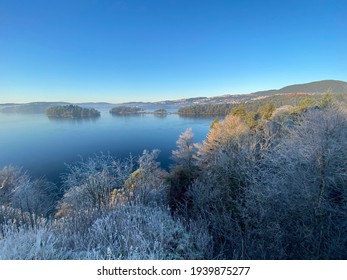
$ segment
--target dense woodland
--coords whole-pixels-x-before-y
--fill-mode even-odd
[[[51,107],[46,110],[46,114],[48,117],[55,118],[80,119],[78,118],[95,118],[100,117],[100,112],[95,109],[91,108],[83,108],[76,105],[66,105],[64,106],[55,106]]]
[[[62,176],[62,187],[41,178],[35,179],[20,168],[8,166],[0,170],[0,259],[347,259],[347,112],[345,104],[329,93],[316,99],[305,97],[296,104],[279,104],[272,100],[253,108],[245,104],[233,107],[223,119],[215,119],[204,143],[194,143],[193,131],[189,128],[178,137],[176,150],[172,152],[172,167],[164,171],[157,160],[159,150],[145,151],[140,156],[117,159],[110,155],[101,154],[70,165]]]

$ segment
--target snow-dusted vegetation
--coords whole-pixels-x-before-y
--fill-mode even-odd
[[[321,100],[303,103],[296,107],[275,108],[270,103],[257,112],[244,112],[242,108],[236,109],[222,120],[215,119],[205,141],[199,144],[194,143],[193,131],[189,128],[178,137],[176,150],[172,152],[173,164],[169,170],[163,170],[157,160],[159,151],[145,151],[137,158],[116,159],[110,155],[97,155],[68,166],[60,187],[44,179],[35,179],[19,168],[9,166],[0,170],[0,259],[347,259],[347,113],[343,105],[335,103],[327,94]]]

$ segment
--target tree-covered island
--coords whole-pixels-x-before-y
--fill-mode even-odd
[[[110,114],[115,115],[122,115],[135,114],[139,114],[144,112],[145,111],[141,108],[136,106],[130,107],[132,106],[117,106],[119,107],[114,107],[110,110]]]
[[[167,115],[168,114],[167,110],[163,109],[158,109],[156,110],[152,113],[159,115]]]
[[[51,107],[46,110],[46,115],[51,118],[57,118],[72,119],[91,118],[95,118],[100,117],[100,112],[93,108],[83,108],[76,105],[66,105],[64,106],[57,106]]]

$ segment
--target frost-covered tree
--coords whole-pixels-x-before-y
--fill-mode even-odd
[[[3,205],[9,203],[13,194],[15,187],[22,183],[22,182],[27,180],[27,176],[26,175],[22,173],[21,169],[11,166],[5,166],[4,168],[0,170],[0,203]]]
[[[228,115],[223,121],[218,123],[211,129],[202,145],[199,146],[198,156],[199,160],[198,163],[204,174],[208,177],[213,177],[220,182],[216,183],[224,187],[230,191],[237,191],[239,188],[244,186],[246,166],[250,164],[254,157],[253,153],[257,145],[257,138],[252,135],[250,130],[248,127],[238,116]]]
[[[59,196],[59,192],[57,186],[43,178],[39,179],[33,179],[25,172],[18,168],[10,166],[6,166],[0,172],[0,199],[1,207],[0,216],[3,223],[9,220],[15,220],[20,223],[28,223],[33,227],[35,223],[36,217],[47,217],[53,213]]]
[[[20,209],[24,212],[28,212],[29,214],[33,214],[42,216],[47,217],[52,214],[55,209],[56,205],[59,195],[58,187],[53,183],[42,178],[40,179],[32,180],[28,180],[24,183],[20,184],[15,190],[12,199],[12,206]]]
[[[268,258],[327,259],[346,258],[347,214],[346,209],[347,163],[347,116],[345,111],[340,108],[329,106],[323,109],[313,108],[304,113],[294,127],[289,130],[287,136],[262,160],[253,174],[253,181],[247,189],[245,202],[242,213],[245,220],[245,233],[244,237],[248,242],[247,250],[250,258]]]
[[[190,185],[197,176],[196,155],[196,145],[193,143],[194,139],[194,135],[191,128],[188,128],[181,134],[176,142],[177,148],[176,150],[172,151],[172,160],[174,161],[174,165],[172,166],[169,178],[170,186],[170,194],[169,198],[171,207],[175,210],[180,206],[187,203],[187,199],[185,196],[185,194]]]
[[[194,139],[194,135],[191,128],[188,128],[181,134],[176,142],[177,148],[176,150],[172,151],[172,158],[176,165],[185,169],[190,170],[193,168],[194,164],[194,158],[195,148],[193,144]]]
[[[214,124],[207,135],[206,139],[203,144],[198,146],[198,155],[200,158],[200,165],[204,160],[208,161],[212,160],[213,162],[213,157],[217,155],[218,153],[223,152],[225,146],[230,144],[234,142],[238,143],[242,136],[248,133],[249,129],[246,124],[242,121],[240,117],[232,115],[227,115],[225,119]]]

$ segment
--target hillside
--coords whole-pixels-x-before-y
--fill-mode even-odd
[[[324,93],[329,91],[333,93],[334,94],[346,94],[347,92],[347,83],[342,81],[332,80],[322,80],[324,81],[320,81],[302,84],[287,86],[279,90],[278,89],[278,93]]]
[[[347,89],[347,83],[342,81],[328,80],[320,81],[302,84],[298,84],[284,87],[278,90],[261,91],[249,94],[239,95],[224,95],[224,102],[222,102],[222,97],[217,97],[209,98],[209,102],[205,102],[195,103],[189,106],[183,106],[179,108],[178,113],[182,115],[187,115],[202,116],[200,115],[220,116],[227,115],[231,109],[237,107],[242,104],[252,111],[253,110],[257,111],[260,107],[265,105],[268,103],[273,103],[276,108],[286,105],[298,106],[305,98],[318,99],[325,93],[329,92],[333,94],[337,100],[343,103],[346,103]]]
[[[187,106],[197,104],[211,104],[234,103],[246,102],[248,101],[257,100],[265,97],[278,95],[283,94],[300,94],[304,93],[311,94],[320,94],[325,93],[329,91],[333,94],[347,94],[347,82],[335,80],[322,80],[308,83],[291,85],[284,87],[280,89],[274,89],[262,91],[255,92],[247,94],[228,94],[220,96],[212,97],[206,97],[190,98],[171,101],[167,101],[155,102],[158,104],[181,104],[181,106]]]
[[[347,82],[335,80],[323,80],[308,83],[291,85],[278,89],[274,89],[245,94],[229,94],[212,97],[202,97],[186,98],[174,100],[166,100],[155,102],[129,102],[118,104],[114,104],[102,102],[94,103],[77,103],[74,105],[81,105],[87,107],[95,107],[93,106],[111,108],[115,106],[121,106],[140,107],[144,110],[149,111],[154,111],[158,109],[165,109],[171,112],[176,111],[180,108],[196,105],[221,104],[240,104],[238,103],[253,101],[272,96],[276,96],[286,94],[321,94],[329,91],[333,94],[347,94]],[[9,113],[44,113],[47,108],[56,105],[66,105],[71,103],[57,102],[33,102],[35,103],[19,104],[0,104],[0,112]]]

